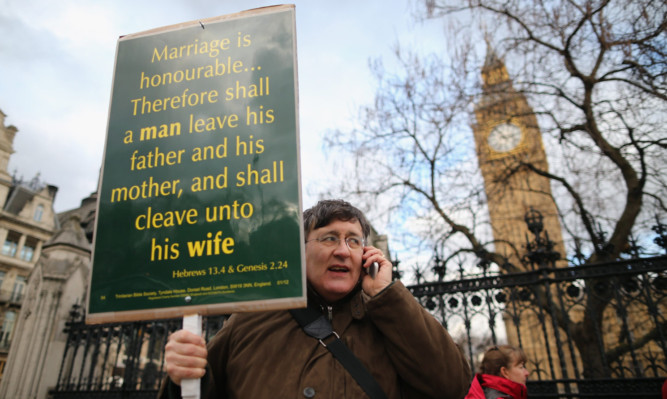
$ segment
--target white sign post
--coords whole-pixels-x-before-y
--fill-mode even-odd
[[[200,399],[200,379],[183,379],[181,382],[181,394],[183,399]],[[183,329],[200,336],[202,332],[202,318],[200,314],[194,314],[190,315],[183,316]]]

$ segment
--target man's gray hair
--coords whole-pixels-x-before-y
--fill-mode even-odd
[[[364,240],[367,239],[370,233],[371,227],[362,211],[343,200],[336,199],[330,200],[321,200],[315,205],[304,212],[303,216],[304,226],[304,230],[306,237],[313,230],[323,227],[336,220],[345,221],[352,221],[357,220],[361,226]]]

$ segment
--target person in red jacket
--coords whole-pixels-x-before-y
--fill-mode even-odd
[[[469,391],[465,398],[469,399],[527,399],[526,381],[529,373],[525,366],[526,356],[522,349],[509,345],[493,346],[486,351],[480,368],[481,372],[474,377]]]

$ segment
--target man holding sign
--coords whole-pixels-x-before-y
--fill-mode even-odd
[[[305,211],[304,220],[308,293],[308,309],[316,309],[316,319],[303,328],[297,312],[277,311],[233,314],[224,324],[223,328],[207,345],[201,337],[181,329],[170,336],[165,352],[166,368],[169,377],[165,382],[160,393],[161,398],[180,397],[179,385],[183,379],[202,378],[201,389],[202,398],[294,398],[301,397],[340,398],[378,397],[393,398],[461,398],[466,394],[472,375],[467,361],[442,325],[419,304],[400,281],[392,281],[392,264],[376,247],[364,246],[371,227],[361,211],[343,200],[326,200]],[[335,350],[339,345],[350,349],[359,367],[349,367]],[[375,262],[379,267],[374,279],[368,271]],[[333,331],[321,325],[327,321],[332,325]]]

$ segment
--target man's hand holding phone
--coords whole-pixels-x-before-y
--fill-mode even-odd
[[[378,249],[372,246],[365,246],[362,258],[362,268],[366,271],[362,281],[362,288],[368,295],[373,296],[379,293],[391,283],[392,279],[392,265],[390,261],[384,257],[384,254]]]

